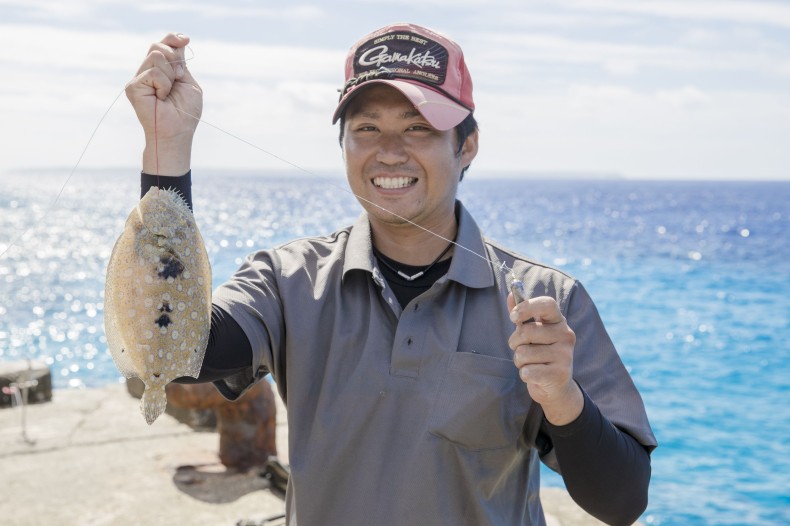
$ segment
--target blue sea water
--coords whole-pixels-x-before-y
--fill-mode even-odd
[[[790,182],[672,182],[612,180],[488,180],[470,172],[459,193],[488,236],[574,275],[587,286],[625,363],[642,394],[660,446],[654,453],[649,508],[641,519],[648,525],[695,525],[790,524],[790,250]],[[139,195],[135,174],[100,172],[77,172],[53,208],[52,203],[67,174],[60,172],[7,173],[0,177],[0,252],[7,250],[0,258],[0,361],[36,358],[50,364],[56,389],[95,387],[122,380],[106,350],[102,321],[104,271],[114,242]],[[299,236],[328,232],[354,221],[360,209],[343,180],[310,176],[196,175],[195,208],[213,266],[215,286],[229,276],[248,252]],[[561,485],[560,478],[544,469],[544,484]],[[12,247],[8,242],[26,232]]]

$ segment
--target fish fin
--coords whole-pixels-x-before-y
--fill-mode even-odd
[[[120,349],[117,347],[111,347],[111,355],[117,368],[125,378],[129,378],[139,376],[135,369],[135,366],[127,349],[119,345]]]
[[[167,404],[166,394],[164,385],[160,385],[150,386],[146,385],[146,387],[141,398],[140,409],[147,423],[150,425],[164,412]]]

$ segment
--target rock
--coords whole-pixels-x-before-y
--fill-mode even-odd
[[[276,456],[276,407],[273,390],[268,382],[260,381],[239,399],[232,402],[223,398],[212,384],[178,384],[172,383],[167,386],[168,405],[193,409],[213,409],[217,419],[217,430],[220,436],[219,453],[220,460],[226,467],[243,471],[255,468],[266,468],[270,456]]]
[[[276,403],[271,385],[265,381],[260,381],[239,399],[232,402],[223,398],[211,383],[193,384],[183,384],[171,383],[167,385],[166,391],[168,403],[166,412],[178,420],[191,426],[205,428],[207,423],[214,419],[220,440],[219,449],[219,459],[226,467],[242,471],[266,467],[270,457],[277,455],[276,442]],[[136,378],[127,379],[128,392],[139,399],[144,388],[143,382]]]
[[[34,404],[52,401],[52,385],[51,374],[48,366],[42,362],[30,361],[0,362],[0,408],[16,406],[14,390],[18,390],[26,404]]]
[[[215,413],[212,409],[199,409],[177,406],[168,402],[165,412],[180,422],[190,426],[194,429],[204,431],[212,431],[217,429],[217,421]],[[131,377],[126,380],[126,385],[127,391],[134,397],[140,399],[145,388],[144,384],[138,377]],[[166,390],[169,399],[169,391],[167,387]]]

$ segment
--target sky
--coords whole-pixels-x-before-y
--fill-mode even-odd
[[[469,173],[484,177],[496,174],[527,176],[536,174],[616,176],[637,179],[790,180],[790,1],[650,0],[520,0],[516,1],[436,0],[288,2],[217,0],[0,0],[0,173],[43,168],[140,168],[143,134],[123,91],[152,43],[171,30],[191,36],[188,67],[204,90],[204,123],[198,127],[193,149],[192,170],[281,170],[292,164],[314,172],[342,173],[343,161],[331,117],[337,100],[347,50],[360,37],[388,23],[409,21],[443,32],[461,44],[474,81],[477,120],[480,125],[480,152]]]

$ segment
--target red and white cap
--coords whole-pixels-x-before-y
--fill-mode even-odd
[[[362,38],[348,52],[345,67],[345,82],[332,123],[337,122],[350,101],[362,87],[376,83],[383,83],[398,89],[435,128],[442,131],[451,129],[462,122],[475,109],[472,94],[472,81],[459,45],[445,36],[423,27],[413,24],[399,23],[382,28]]]

